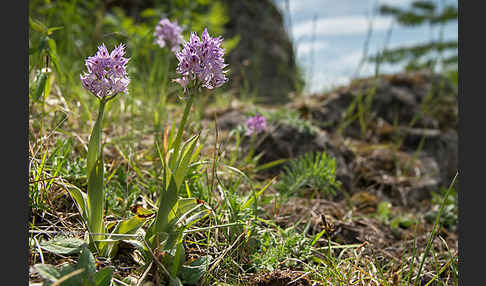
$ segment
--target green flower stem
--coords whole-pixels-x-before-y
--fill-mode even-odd
[[[88,187],[87,197],[88,203],[88,228],[91,233],[103,233],[104,231],[103,215],[104,203],[104,194],[103,187],[104,189],[103,176],[103,159],[101,147],[101,135],[103,118],[104,114],[104,110],[107,100],[100,100],[99,111],[97,119],[92,131],[88,147],[87,169]],[[102,239],[102,235],[93,235],[92,240]]]
[[[175,163],[177,162],[178,154],[182,139],[182,136],[185,126],[191,107],[194,100],[194,96],[192,91],[193,90],[189,89],[189,98],[186,104],[181,122],[177,132],[176,138],[174,144],[174,152],[171,157],[170,162],[169,164],[172,170],[175,170]]]
[[[164,165],[164,188],[161,193],[161,197],[159,199],[159,205],[155,225],[156,234],[164,231],[168,221],[169,212],[175,205],[177,203],[178,187],[173,176],[176,172],[177,168],[175,165],[178,160],[183,131],[194,99],[193,93],[189,90],[189,97],[185,107],[182,119],[178,128],[176,137],[173,145],[174,151],[171,155],[169,163],[169,166]],[[167,172],[169,172],[169,176]]]

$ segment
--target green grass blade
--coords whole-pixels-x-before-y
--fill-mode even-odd
[[[316,235],[311,243],[311,246],[313,246],[320,238],[326,231],[324,228],[323,230]]]
[[[275,176],[272,180],[253,196],[252,196],[241,206],[241,210],[243,210],[247,208],[253,203],[254,203],[255,199],[258,199],[263,192],[276,180],[276,178]]]
[[[433,240],[436,234],[440,219],[442,213],[446,204],[447,199],[450,193],[458,175],[457,171],[456,174],[453,179],[444,197],[442,202],[438,213],[431,233],[429,237],[425,252],[423,254],[421,262],[419,266],[417,277],[414,282],[414,286],[416,286],[418,283],[420,279],[420,275],[424,265],[426,257],[428,254],[431,248]]]
[[[286,159],[278,159],[262,165],[255,167],[254,171],[256,172],[270,168],[281,164],[286,162],[288,160]]]

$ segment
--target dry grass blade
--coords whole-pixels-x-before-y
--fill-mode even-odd
[[[237,243],[245,236],[245,233],[243,231],[237,238],[230,246],[226,248],[216,260],[211,266],[208,271],[208,273],[211,273],[216,267],[223,259],[230,250],[234,248]]]
[[[163,264],[159,261],[155,255],[150,247],[150,245],[144,240],[143,240],[146,247],[151,255],[153,259],[157,264],[163,271],[165,275],[169,278],[171,277],[170,274]]]

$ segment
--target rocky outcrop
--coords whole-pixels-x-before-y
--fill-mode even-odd
[[[231,68],[231,85],[239,89],[249,87],[249,93],[255,92],[259,101],[265,103],[284,103],[289,101],[289,93],[296,91],[298,82],[297,69],[292,44],[284,28],[283,16],[271,0],[254,0],[240,1],[224,0],[230,20],[226,25],[225,38],[230,38],[236,35],[240,35],[239,43],[229,54],[226,58]]]
[[[373,187],[389,196],[394,196],[404,204],[425,198],[433,191],[437,191],[442,187],[448,187],[457,171],[458,138],[457,133],[458,120],[457,115],[457,88],[447,79],[439,75],[422,72],[404,73],[357,80],[348,86],[340,88],[329,93],[315,96],[312,102],[303,103],[293,103],[294,108],[300,110],[303,117],[329,133],[340,133],[345,139],[342,143],[352,149],[355,156],[351,169],[356,179],[353,184],[353,190]]]
[[[265,163],[285,158],[295,158],[308,152],[323,151],[337,160],[336,178],[342,183],[342,190],[353,194],[363,191],[371,192],[382,199],[389,200],[400,205],[407,205],[428,198],[431,192],[437,192],[442,187],[448,187],[457,171],[457,148],[458,144],[457,127],[457,90],[440,76],[423,73],[405,73],[358,80],[348,86],[337,89],[328,93],[294,101],[286,105],[285,109],[297,111],[309,128],[300,128],[288,120],[272,120],[266,133],[260,135],[256,143],[256,153],[262,153],[259,163]],[[219,118],[219,124],[222,129],[231,129],[245,122],[247,116],[244,109],[227,109]],[[278,174],[283,165],[278,165],[268,172]],[[362,105],[361,123],[358,114],[358,99]]]

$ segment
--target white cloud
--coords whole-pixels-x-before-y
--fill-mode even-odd
[[[314,42],[310,41],[300,42],[302,43],[297,43],[296,50],[297,50],[297,54],[299,57],[309,53],[314,49],[314,52],[325,49],[329,46],[329,42],[327,41],[321,40],[317,40]]]
[[[339,86],[346,85],[350,83],[351,77],[340,74],[330,73],[321,71],[314,74],[312,78],[312,83],[310,83],[309,90],[310,93],[316,93],[321,92],[335,88]]]
[[[395,5],[402,5],[409,4],[413,2],[413,0],[380,0],[379,2],[380,4]]]
[[[330,63],[330,64],[334,65],[338,67],[342,67],[344,69],[353,69],[357,67],[361,60],[363,55],[363,53],[361,50],[357,50],[350,53],[343,55],[342,57],[338,58]]]
[[[356,74],[355,73],[362,58],[362,50],[354,50],[339,57],[333,60],[326,62],[324,66],[315,71],[313,76],[309,76],[313,82],[309,82],[309,90],[311,93],[320,92],[327,89],[328,90],[343,85],[347,85]],[[364,64],[359,75],[364,76],[372,74],[373,70],[370,65]]]
[[[316,36],[325,36],[348,35],[364,34],[368,31],[369,25],[369,19],[364,16],[341,16],[343,17],[324,18],[318,19],[315,24],[316,30],[315,29]],[[307,20],[294,25],[292,29],[294,39],[298,40],[302,37],[306,36],[310,37],[313,32],[313,26],[314,24],[312,20]],[[376,17],[373,21],[373,31],[385,30],[389,28],[390,24],[392,23],[392,19],[388,17]]]

